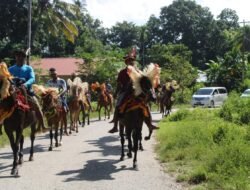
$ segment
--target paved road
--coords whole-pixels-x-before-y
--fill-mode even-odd
[[[24,146],[25,151],[24,159],[24,163],[20,168],[19,173],[22,177],[16,178],[10,176],[10,172],[12,163],[12,153],[9,147],[0,149],[0,189],[5,190],[94,190],[178,190],[183,188],[173,180],[169,175],[164,173],[162,168],[156,158],[154,151],[155,140],[147,141],[143,141],[145,151],[138,153],[138,166],[137,170],[132,168],[132,159],[127,158],[121,162],[119,161],[120,153],[120,143],[118,134],[110,134],[106,132],[112,127],[107,121],[100,121],[92,120],[90,125],[80,129],[78,134],[74,134],[69,137],[63,136],[63,146],[54,149],[53,152],[48,152],[48,147],[49,143],[48,134],[42,134],[38,136],[35,141],[35,153],[33,162],[28,162],[28,153],[30,144],[30,140],[26,138]],[[153,113],[153,119],[159,122],[160,114]],[[145,130],[144,134],[146,134],[146,126]]]

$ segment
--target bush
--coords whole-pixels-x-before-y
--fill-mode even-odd
[[[244,124],[249,125],[250,123],[250,116],[249,118],[250,112],[250,98],[240,98],[238,94],[234,93],[232,93],[228,99],[224,104],[220,110],[219,112],[219,116],[225,120],[231,122],[233,122],[237,124],[244,125]]]
[[[189,181],[187,181],[191,184],[198,184],[203,182],[207,180],[207,174],[204,168],[199,168],[197,169],[191,173],[190,178],[189,176]]]
[[[159,144],[157,147],[161,161],[168,161],[168,166],[175,169],[179,176],[187,176],[186,178],[182,177],[180,180],[184,180],[192,184],[198,184],[200,183],[208,189],[234,189],[247,190],[250,186],[249,174],[250,168],[250,127],[238,125],[235,123],[228,122],[219,117],[222,110],[200,109],[196,109],[191,111],[183,110],[176,113],[160,122],[160,129],[157,134]],[[240,115],[235,113],[234,109],[230,109],[232,112],[232,116],[233,120]],[[246,113],[243,109],[241,113]],[[227,108],[230,108],[232,104]]]
[[[170,116],[169,121],[180,121],[187,117],[187,116],[189,113],[189,111],[184,109],[185,110],[181,110]]]

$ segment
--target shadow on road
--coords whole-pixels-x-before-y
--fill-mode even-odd
[[[109,180],[113,180],[116,179],[112,177],[111,174],[116,173],[121,171],[130,170],[136,170],[132,168],[126,168],[126,166],[122,166],[119,168],[113,164],[116,164],[120,161],[116,160],[102,159],[97,159],[95,160],[91,160],[87,161],[87,164],[83,166],[85,167],[83,169],[75,170],[70,170],[61,172],[56,175],[65,175],[70,176],[63,182],[68,182],[82,180],[90,181]]]
[[[87,143],[92,145],[100,149],[96,150],[93,149],[89,151],[81,152],[84,153],[89,153],[100,152],[104,155],[103,156],[115,155],[119,156],[121,151],[121,149],[120,145],[112,145],[112,142],[115,142],[120,141],[119,136],[107,136],[94,140],[90,140],[86,141]]]

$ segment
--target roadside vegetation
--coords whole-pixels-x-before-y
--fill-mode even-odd
[[[198,108],[191,110],[183,109],[173,114],[160,122],[160,129],[157,135],[159,142],[157,149],[161,161],[165,163],[169,172],[175,173],[178,182],[187,182],[192,185],[190,189],[227,189],[250,190],[250,132],[249,111],[250,99],[243,99],[233,94],[224,105],[221,109],[206,109]]]

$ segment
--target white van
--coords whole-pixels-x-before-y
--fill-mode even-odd
[[[192,107],[198,106],[213,107],[222,105],[225,100],[227,99],[228,95],[227,91],[225,87],[203,87],[205,88],[200,88],[192,97],[192,99],[191,103]]]

